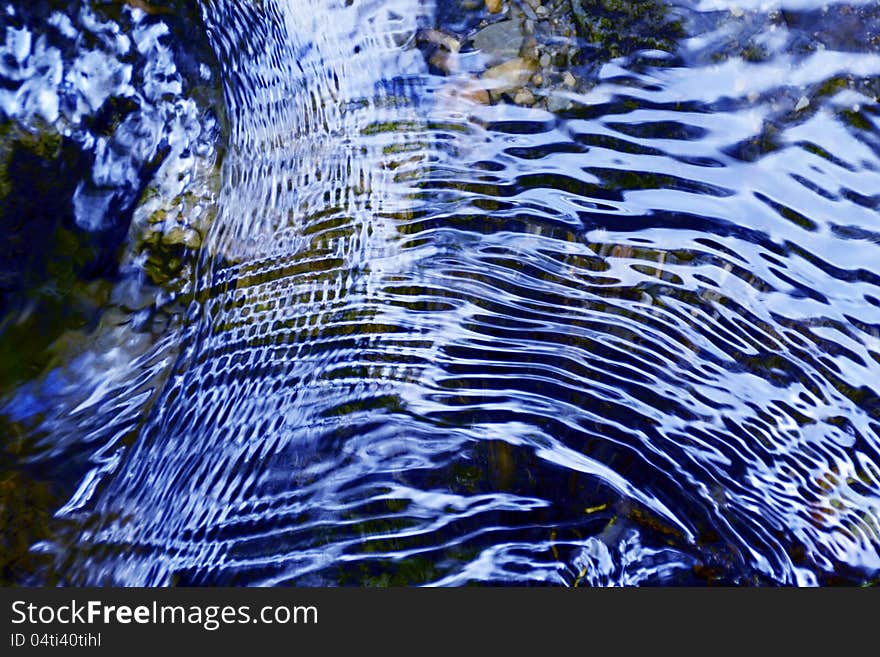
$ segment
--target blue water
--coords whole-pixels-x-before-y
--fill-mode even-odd
[[[7,392],[5,412],[34,436],[26,467],[61,481],[56,534],[32,546],[49,559],[28,580],[84,584],[462,585],[467,583],[585,585],[866,583],[880,574],[880,59],[877,3],[682,1],[672,5],[686,32],[671,52],[643,51],[583,64],[589,81],[561,91],[570,105],[558,111],[472,100],[473,71],[443,75],[427,65],[414,35],[438,21],[433,3],[414,0],[271,0],[258,5],[224,0],[207,4],[200,19],[223,90],[223,113],[198,114],[182,71],[177,86],[140,103],[163,117],[117,152],[116,178],[97,187],[117,200],[139,187],[125,171],[142,171],[152,148],[166,147],[165,170],[198,152],[219,168],[219,184],[197,207],[211,218],[192,260],[165,288],[146,286],[132,254],[103,315],[78,351]],[[46,93],[0,98],[6,116],[78,126],[50,97],[61,87],[30,74]],[[84,231],[115,220],[111,205],[74,211]],[[170,19],[126,9],[128,30],[145,30]],[[171,31],[146,60],[176,62]],[[748,58],[732,45],[746,42],[762,54]]]

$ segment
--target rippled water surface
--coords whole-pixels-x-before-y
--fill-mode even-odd
[[[18,460],[11,468],[50,483],[51,533],[33,542],[38,559],[21,580],[85,584],[249,584],[350,585],[499,583],[577,585],[866,583],[880,574],[880,11],[874,3],[680,1],[670,7],[684,27],[673,48],[587,58],[577,64],[579,84],[546,91],[564,97],[555,110],[473,99],[474,71],[440,72],[428,64],[416,35],[436,25],[455,3],[418,0],[218,0],[205,4],[189,31],[206,44],[186,69],[175,45],[190,33],[145,3],[130,2],[105,38],[71,38],[54,79],[40,66],[38,29],[6,6],[4,65],[1,113],[20,122],[60,124],[106,173],[71,188],[73,222],[93,233],[127,211],[132,218],[119,234],[127,259],[75,348],[8,383],[2,408]],[[204,217],[198,242],[170,282],[147,286],[132,242],[145,192],[156,174],[182,187],[213,179],[183,214]],[[90,93],[138,99],[138,109],[107,138],[88,122]],[[118,46],[120,63],[72,77],[87,53]],[[214,112],[199,114],[196,81],[223,87]],[[164,87],[152,96],[141,61],[152,62]],[[193,153],[219,173],[199,179]]]

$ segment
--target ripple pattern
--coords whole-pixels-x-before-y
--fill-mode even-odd
[[[566,585],[856,583],[880,573],[880,195],[880,57],[869,41],[821,42],[826,14],[804,1],[786,9],[787,22],[750,6],[743,21],[707,3],[682,6],[690,34],[674,58],[643,52],[601,64],[594,87],[559,114],[505,104],[479,105],[456,93],[464,78],[432,76],[413,45],[415,31],[431,21],[433,7],[415,0],[273,0],[250,4],[223,0],[206,4],[206,23],[223,72],[230,132],[216,219],[202,248],[188,317],[165,338],[176,346],[137,433],[124,440],[106,434],[93,469],[63,512],[79,529],[54,549],[69,582],[80,584],[401,584],[532,583]],[[763,62],[719,56],[710,47],[742,28],[767,50]]]

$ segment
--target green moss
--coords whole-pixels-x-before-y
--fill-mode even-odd
[[[749,62],[756,63],[762,62],[768,60],[769,54],[764,47],[751,41],[749,41],[742,47],[741,54],[742,59]]]
[[[684,36],[684,30],[680,20],[672,18],[665,3],[652,0],[571,0],[571,5],[580,35],[598,49],[601,56],[611,58],[630,54],[636,51],[651,49],[670,51],[675,50],[677,41]]]
[[[847,124],[856,129],[861,131],[870,132],[874,130],[874,126],[861,112],[853,110],[842,110],[839,115]]]

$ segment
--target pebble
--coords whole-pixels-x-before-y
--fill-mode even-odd
[[[523,88],[518,92],[514,98],[514,102],[519,105],[528,106],[532,106],[535,102],[535,98],[533,93],[527,89]]]
[[[461,48],[461,42],[453,36],[439,30],[430,29],[428,30],[424,30],[421,34],[421,38],[431,43],[442,46],[451,52],[458,53]]]
[[[520,6],[524,14],[529,20],[533,21],[539,19],[533,8],[526,4]]]
[[[547,100],[547,109],[552,112],[555,112],[565,110],[571,107],[572,105],[571,101],[567,98],[558,94],[552,94]]]
[[[503,11],[507,15],[487,19],[469,39],[474,51],[475,65],[486,67],[479,79],[472,79],[459,94],[479,103],[498,102],[504,98],[520,106],[546,106],[552,112],[564,111],[574,106],[567,92],[578,88],[579,79],[565,63],[573,57],[560,35],[572,34],[570,20],[559,18],[566,10],[556,11],[568,2],[550,2],[546,0],[519,0],[515,2],[500,0],[458,0],[459,7],[469,3],[484,5],[489,13],[495,14]],[[456,42],[455,37],[431,30],[426,39],[441,46],[441,52],[432,53],[437,60],[431,62],[438,68],[452,72],[460,66],[473,72],[475,66],[459,65],[456,59],[460,48],[466,45],[465,41]]]
[[[502,0],[485,0],[485,4],[487,9],[490,13],[499,13],[502,8]]]
[[[505,20],[491,24],[479,31],[473,38],[474,47],[482,53],[493,63],[501,62],[518,55],[524,41],[524,36],[519,21]]]
[[[796,111],[801,111],[805,109],[810,105],[810,101],[806,96],[802,96],[798,101],[794,109]]]
[[[533,63],[518,57],[486,70],[483,75],[483,79],[492,81],[490,92],[494,98],[505,92],[521,87],[527,83],[533,73]]]
[[[474,102],[486,105],[490,104],[490,96],[488,90],[472,85],[468,85],[461,94],[461,96]]]

